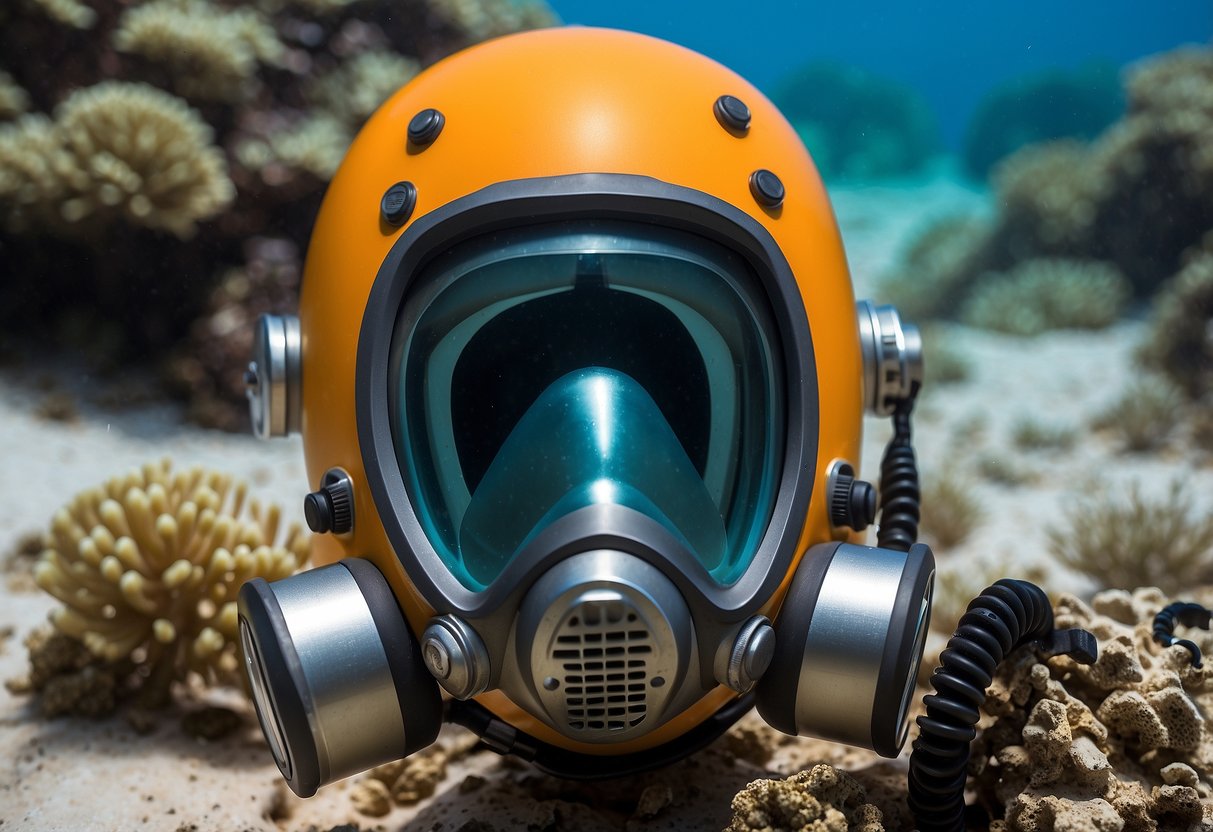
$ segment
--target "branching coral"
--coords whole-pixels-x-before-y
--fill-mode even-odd
[[[81,641],[94,655],[111,662],[130,657],[149,668],[150,698],[156,700],[166,692],[168,684],[192,671],[212,680],[231,681],[238,669],[236,593],[243,582],[257,575],[273,580],[292,574],[308,557],[310,539],[293,525],[278,544],[280,513],[275,505],[265,509],[247,497],[247,487],[224,475],[197,469],[174,472],[167,460],[110,480],[102,486],[84,491],[54,516],[47,547],[34,574],[38,585],[65,604],[50,617],[58,631]]]
[[[880,832],[884,829],[882,812],[868,801],[864,788],[851,776],[828,765],[819,765],[783,780],[756,780],[735,796],[732,802],[733,817],[725,832],[860,832]]]
[[[1010,832],[1050,832],[1068,829],[1203,829],[1213,823],[1213,739],[1203,715],[1213,704],[1213,667],[1194,668],[1183,647],[1160,648],[1150,637],[1151,618],[1169,601],[1158,589],[1141,589],[1132,594],[1120,589],[1095,596],[1091,608],[1072,596],[1064,596],[1056,605],[1056,627],[1082,627],[1094,633],[1100,642],[1099,660],[1084,667],[1063,656],[1040,661],[1028,650],[1019,651],[1001,665],[988,692],[985,710],[996,719],[974,743],[974,768],[979,799],[1005,819],[995,822]],[[1206,646],[1213,640],[1207,631],[1195,631]]]
[[[1141,351],[1141,358],[1148,365],[1162,371],[1191,398],[1197,399],[1213,393],[1213,233],[1204,246],[1192,252],[1186,265],[1164,288],[1156,300],[1148,337]]]
[[[54,123],[39,115],[27,115],[0,134],[0,195],[11,195],[13,202],[6,219],[11,227],[24,227],[40,216],[64,230],[94,229],[121,216],[134,225],[169,230],[181,237],[192,235],[198,221],[214,215],[232,200],[234,192],[222,153],[211,143],[211,129],[179,99],[147,86],[107,82],[72,94],[56,111]]]
[[[1035,259],[1022,262],[1004,275],[985,275],[974,288],[962,311],[962,318],[971,325],[1017,335],[1034,335],[1051,329],[1100,329],[1108,326],[1117,320],[1130,294],[1129,284],[1114,267],[1101,262],[1058,259]]]
[[[1157,586],[1170,593],[1213,578],[1213,512],[1197,504],[1181,482],[1175,481],[1165,495],[1154,498],[1142,494],[1140,486],[1135,483],[1121,496],[1096,495],[1081,501],[1068,511],[1069,524],[1049,529],[1050,550],[1066,565],[1091,577],[1103,587],[1126,586]]]
[[[119,51],[140,56],[166,68],[173,79],[174,89],[189,99],[236,101],[252,93],[259,62],[273,64],[281,60],[284,48],[273,29],[257,10],[250,8],[225,10],[206,0],[154,0],[124,12],[113,35],[113,43]]]

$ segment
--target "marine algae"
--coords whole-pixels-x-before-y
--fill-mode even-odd
[[[1146,365],[1162,371],[1194,401],[1213,393],[1213,232],[1209,233],[1203,246],[1189,252],[1186,265],[1161,291],[1154,308],[1146,341],[1139,356]]]
[[[280,536],[280,511],[249,499],[246,485],[222,474],[197,468],[174,472],[169,461],[146,465],[81,493],[54,516],[46,547],[34,572],[37,584],[64,604],[50,615],[57,631],[81,642],[93,655],[110,663],[130,659],[149,673],[145,701],[163,701],[171,682],[196,672],[209,682],[233,683],[238,677],[236,594],[245,581],[258,575],[272,581],[293,574],[309,557],[310,538],[293,525]]]
[[[1205,506],[1198,506],[1191,492],[1177,479],[1164,494],[1151,495],[1135,482],[1120,494],[1098,493],[1082,499],[1066,511],[1067,523],[1048,528],[1050,551],[1065,565],[1092,578],[1101,588],[1135,586],[1156,586],[1167,592],[1175,592],[1213,579],[1213,513]]]

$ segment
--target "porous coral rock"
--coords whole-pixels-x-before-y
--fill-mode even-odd
[[[985,709],[994,719],[974,743],[975,787],[981,799],[1009,832],[1113,829],[1136,830],[1205,828],[1199,824],[1213,822],[1213,734],[1203,716],[1213,704],[1213,669],[1196,669],[1184,648],[1161,648],[1151,638],[1152,617],[1171,600],[1154,587],[1129,593],[1121,590],[1098,594],[1089,606],[1073,596],[1062,596],[1055,605],[1055,625],[1060,628],[1081,627],[1095,633],[1103,649],[1115,645],[1111,656],[1086,669],[1065,656],[1040,660],[1028,649],[1014,654],[997,670]],[[1207,632],[1192,629],[1183,635],[1203,643],[1213,641]]]
[[[266,509],[247,497],[247,487],[228,476],[198,468],[175,472],[167,460],[112,479],[99,487],[86,490],[54,515],[46,547],[34,574],[39,586],[65,604],[50,615],[57,630],[81,641],[94,655],[112,662],[129,658],[148,668],[147,702],[164,701],[169,683],[193,671],[210,681],[234,682],[238,677],[236,593],[245,581],[258,575],[272,581],[290,575],[307,560],[311,540],[293,524],[279,544],[280,512],[275,505]]]
[[[856,780],[846,773],[827,765],[819,765],[783,780],[756,780],[735,796],[732,802],[733,817],[725,832],[865,832],[880,832],[884,829],[882,813],[873,804],[867,803],[865,790]]]
[[[27,676],[6,681],[7,689],[14,694],[37,693],[39,713],[48,718],[66,714],[81,716],[103,716],[113,711],[125,687],[132,668],[129,662],[110,662],[96,656],[78,640],[47,628],[33,630],[25,640],[30,662],[30,671]]]
[[[112,37],[115,47],[122,52],[139,56],[168,70],[175,91],[189,99],[237,101],[253,93],[259,63],[276,64],[282,59],[284,47],[267,20],[254,8],[225,9],[206,0],[153,0],[125,11]]]

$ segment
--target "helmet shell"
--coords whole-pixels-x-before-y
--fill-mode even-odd
[[[853,292],[841,240],[826,191],[799,137],[771,102],[736,73],[695,52],[637,33],[567,26],[507,36],[465,50],[430,67],[391,97],[369,120],[352,145],[325,196],[308,251],[300,303],[302,342],[302,431],[309,480],[316,485],[329,468],[342,467],[353,481],[356,523],[352,534],[318,541],[316,560],[327,563],[351,555],[368,557],[385,573],[414,631],[420,633],[433,612],[417,592],[392,551],[368,488],[355,416],[356,356],[363,315],[376,274],[399,234],[419,217],[490,185],[506,181],[582,173],[612,173],[645,176],[706,193],[727,202],[754,218],[773,236],[795,275],[813,339],[820,407],[817,470],[801,472],[814,478],[814,492],[797,551],[840,535],[830,529],[825,484],[829,462],[837,457],[858,464],[862,421],[862,363]],[[497,693],[479,700],[516,726],[555,744],[599,754],[632,751],[663,742],[708,715],[735,694],[723,688],[697,708],[625,748],[580,747],[526,716]],[[408,222],[398,227],[381,221],[380,199],[399,180],[416,185],[416,205]],[[408,123],[420,110],[438,109],[446,119],[442,131],[431,144],[418,149],[407,141]],[[751,125],[743,135],[728,131],[717,119],[713,105],[721,95],[734,95],[750,107]],[[778,208],[763,207],[751,192],[750,175],[761,168],[776,173],[786,193]],[[798,556],[765,611],[773,616],[799,560]]]

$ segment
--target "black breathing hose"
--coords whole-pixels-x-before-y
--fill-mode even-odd
[[[976,735],[976,724],[996,667],[1016,648],[1036,640],[1045,655],[1067,654],[1081,663],[1091,663],[1096,659],[1097,644],[1093,635],[1083,630],[1055,631],[1051,604],[1043,589],[1023,580],[1003,579],[989,587],[971,603],[940,657],[941,666],[935,670],[930,682],[935,692],[924,697],[926,714],[916,719],[920,732],[913,745],[909,768],[909,804],[920,832],[959,832],[964,829],[964,791],[971,744]]]
[[[915,381],[909,396],[899,402],[893,414],[894,435],[887,446],[881,463],[880,496],[880,522],[877,534],[878,547],[906,552],[916,542],[920,517],[920,485],[915,453],[911,441],[911,415],[920,385]]]

